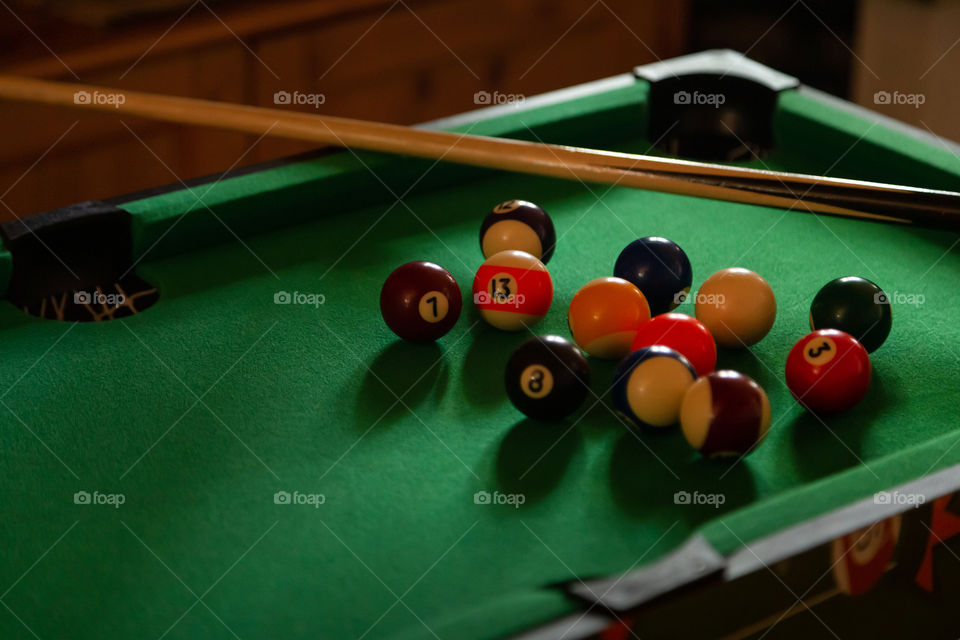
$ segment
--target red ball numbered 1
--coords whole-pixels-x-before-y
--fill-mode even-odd
[[[462,298],[457,282],[447,270],[436,264],[425,261],[414,261],[402,265],[393,271],[382,286],[380,297],[380,310],[385,323],[396,335],[406,340],[419,341],[435,340],[448,332],[455,324],[461,312]]]
[[[505,250],[491,256],[479,268],[473,281],[473,300],[485,321],[501,330],[516,331],[531,326],[540,321],[550,308],[553,292],[552,280],[546,268],[540,260],[525,252],[514,250]]]
[[[871,364],[867,352],[857,340],[848,334],[835,329],[825,329],[812,332],[796,343],[789,354],[786,365],[786,382],[791,392],[801,405],[815,413],[833,413],[847,410],[857,404],[865,395],[869,387],[871,376]]]

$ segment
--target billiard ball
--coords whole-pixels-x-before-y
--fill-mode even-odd
[[[675,424],[679,418],[681,403],[687,390],[697,378],[695,370],[688,360],[672,349],[658,345],[639,349],[626,356],[618,365],[615,371],[612,398],[614,406],[632,425],[661,428]]]
[[[414,261],[402,265],[394,270],[385,281],[380,294],[380,310],[386,325],[400,338],[415,341],[427,341],[434,340],[444,335],[453,327],[460,315],[462,304],[460,289],[454,277],[444,268],[434,263],[425,261]]]
[[[628,353],[637,331],[650,317],[649,307],[645,297],[636,286],[625,280],[613,277],[605,277],[590,281],[577,291],[571,301],[568,312],[568,325],[575,342],[590,355],[602,358],[621,358]]]
[[[686,254],[676,243],[661,237],[645,237],[634,241],[621,251],[615,263],[613,275],[631,282],[643,292],[650,306],[651,314],[656,315],[675,309],[689,293],[692,281],[692,271],[690,262]]]
[[[820,329],[809,334],[796,343],[789,353],[786,364],[786,383],[791,392],[800,404],[814,413],[833,413],[847,410],[859,402],[867,392],[871,377],[871,365],[869,357],[863,346],[847,333],[833,329]]]
[[[696,370],[698,376],[703,376],[715,369],[717,354],[715,342],[711,334],[701,322],[690,316],[679,313],[666,313],[655,317],[642,325],[638,330],[631,346],[632,351],[646,346],[659,345],[670,347],[686,357]]]
[[[765,391],[752,378],[731,370],[720,370],[699,378],[687,391],[683,399],[680,410],[681,429],[687,442],[704,456],[710,458],[741,456],[748,454],[764,440],[771,424],[771,408]]]
[[[504,250],[520,250],[532,255],[546,264],[553,255],[556,239],[554,225],[548,214],[538,205],[522,200],[510,200],[499,204],[485,217],[480,229],[480,244],[485,259]]]
[[[866,279],[858,277],[842,277],[827,283],[815,296],[810,309],[810,326],[812,330],[829,328],[841,330],[855,337],[868,352],[873,352],[883,344],[891,330],[892,322],[891,306],[884,291],[874,283]]]
[[[481,315],[490,325],[503,330],[514,331],[529,327],[539,322],[548,311],[552,301],[553,289],[551,277],[542,262],[528,253],[515,250],[504,250],[486,259],[478,269],[473,282],[474,303]]]
[[[559,420],[569,415],[579,407],[589,392],[590,372],[586,357],[578,347],[565,338],[553,334],[530,338],[515,350],[508,361],[505,374],[505,384],[508,396],[515,407],[528,417],[539,420]]]
[[[776,301],[772,289],[765,279],[755,272],[741,268],[728,268],[714,273],[700,286],[696,294],[695,317],[703,323],[713,336],[718,346],[729,348],[748,347],[760,341],[772,328],[776,314]]]

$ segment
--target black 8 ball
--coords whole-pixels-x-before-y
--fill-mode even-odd
[[[484,257],[488,258],[504,250],[519,250],[530,254],[546,264],[553,255],[556,238],[553,222],[547,213],[538,205],[522,200],[510,200],[499,204],[485,217],[480,230],[480,242]]]
[[[506,366],[505,381],[507,393],[514,406],[527,416],[533,419],[547,421],[559,420],[573,413],[582,403],[589,391],[590,373],[586,357],[578,347],[567,339],[552,334],[531,338],[518,347],[511,356]]]

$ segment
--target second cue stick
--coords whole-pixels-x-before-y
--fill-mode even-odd
[[[481,167],[624,186],[678,194],[851,217],[955,230],[960,229],[960,193],[911,187],[746,168],[497,138],[418,129],[404,126],[204,100],[0,75],[0,98],[111,112],[156,120],[345,147],[447,161]],[[78,93],[123,96],[123,104],[90,100],[78,105],[74,96]]]

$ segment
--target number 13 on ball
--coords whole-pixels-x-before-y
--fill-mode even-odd
[[[491,325],[502,330],[515,331],[534,325],[542,319],[551,306],[553,290],[552,281],[546,267],[535,257],[522,251],[506,250],[491,256],[479,268],[473,281],[473,300],[482,317]]]

